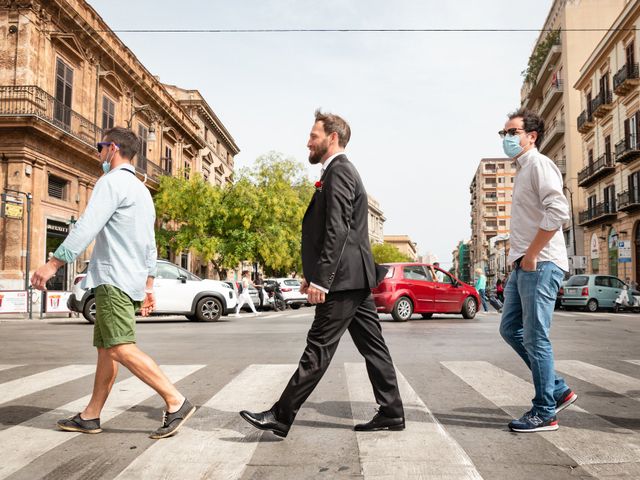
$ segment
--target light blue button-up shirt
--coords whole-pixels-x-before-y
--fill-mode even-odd
[[[60,247],[55,251],[54,256],[63,262],[72,262],[95,239],[95,244],[83,286],[89,288],[107,284],[118,287],[134,300],[143,300],[147,276],[155,277],[157,253],[154,234],[155,208],[149,191],[135,175],[134,167],[129,164],[123,164],[104,175],[97,181],[88,205],[83,214]]]

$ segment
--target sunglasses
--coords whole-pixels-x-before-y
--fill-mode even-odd
[[[100,153],[104,147],[107,147],[113,143],[114,142],[98,142],[96,145],[98,153]],[[118,144],[114,144],[115,146],[119,148],[119,146]]]
[[[504,130],[504,129],[499,131],[498,133],[501,138],[503,138],[508,135],[510,136],[514,136],[516,135],[518,131],[525,131],[524,129],[520,128],[509,128],[511,129]]]

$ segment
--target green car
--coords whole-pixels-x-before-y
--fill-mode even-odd
[[[561,302],[563,308],[568,310],[574,308],[580,308],[590,312],[595,312],[600,308],[615,309],[615,301],[619,296],[626,284],[617,277],[607,275],[591,274],[589,275],[575,275],[569,278],[564,287]],[[636,291],[629,291],[629,298],[635,298],[636,303],[640,293]]]

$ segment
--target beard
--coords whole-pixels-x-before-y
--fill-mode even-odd
[[[309,155],[309,163],[313,165],[318,164],[321,160],[323,156],[327,153],[328,149],[328,140],[324,140],[326,141],[319,145],[315,151],[311,151]]]

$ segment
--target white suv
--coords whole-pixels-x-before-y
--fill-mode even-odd
[[[157,275],[154,281],[154,289],[156,304],[153,314],[170,315],[185,315],[189,320],[215,322],[223,315],[227,315],[237,304],[237,296],[233,289],[224,282],[200,278],[170,262],[163,260],[157,260]],[[82,280],[86,274],[82,273],[75,278],[73,292],[68,301],[68,306],[70,310],[82,313],[85,318],[92,324],[95,320],[95,300],[92,290],[82,288]]]

